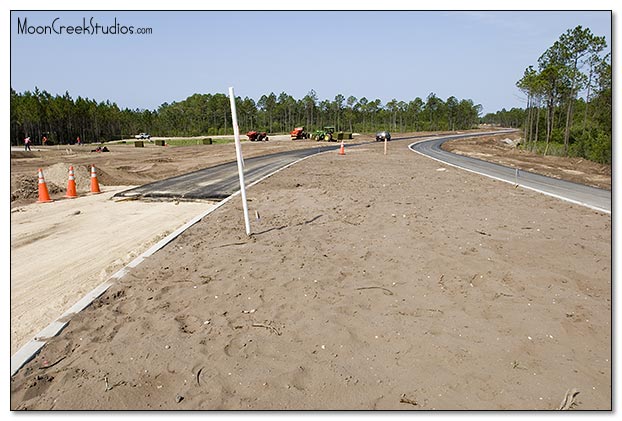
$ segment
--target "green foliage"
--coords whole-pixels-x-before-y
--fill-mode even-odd
[[[481,119],[481,123],[487,124],[498,125],[498,126],[516,128],[521,127],[525,119],[526,111],[522,109],[518,108],[513,108],[509,111],[505,109],[505,108],[495,113],[488,113]]]
[[[611,99],[611,73],[610,54],[604,52],[606,45],[605,38],[593,35],[589,29],[579,26],[568,30],[539,57],[537,70],[529,65],[516,85],[527,97],[527,108],[523,112],[522,121],[505,113],[501,116],[490,116],[504,119],[515,127],[522,127],[524,134],[524,148],[541,152],[546,150],[547,154],[558,154],[558,144],[562,144],[563,156],[578,156],[603,163],[611,163],[612,116]],[[543,139],[548,148],[542,149],[540,143]]]
[[[596,162],[604,164],[612,164],[612,137],[595,127],[584,131],[576,129],[572,131],[572,142],[569,149],[569,156],[583,157]]]
[[[182,101],[162,104],[157,110],[121,109],[114,103],[78,98],[74,100],[69,94],[53,96],[36,88],[34,92],[27,91],[20,94],[11,89],[11,143],[19,146],[26,135],[31,136],[37,143],[45,133],[49,138],[60,144],[72,143],[79,135],[83,142],[98,142],[130,137],[138,133],[147,132],[154,136],[183,137],[229,135],[233,133],[229,96],[222,94],[194,94]],[[337,94],[332,101],[319,99],[312,89],[304,98],[298,100],[285,93],[264,95],[256,102],[249,98],[237,98],[238,123],[242,134],[252,130],[265,131],[269,133],[289,133],[295,126],[304,125],[310,131],[327,126],[334,126],[336,131],[361,132],[374,132],[380,129],[398,131],[458,130],[476,127],[482,107],[469,99],[460,100],[452,96],[446,102],[431,93],[425,103],[420,97],[408,102],[393,99],[383,107],[379,99],[371,100]]]

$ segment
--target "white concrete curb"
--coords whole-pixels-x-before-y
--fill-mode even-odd
[[[410,150],[421,155],[441,163],[447,165],[463,170],[483,176],[510,184],[517,185],[515,182],[497,177],[473,170],[454,164],[435,158],[413,149],[411,147],[416,144],[431,139],[423,138],[425,139],[413,143],[408,146]],[[532,187],[531,187],[518,183],[518,186],[552,197],[571,203],[586,207],[594,210],[608,214],[611,214],[611,211],[604,209],[571,199],[548,192]],[[432,140],[438,140],[436,138]]]

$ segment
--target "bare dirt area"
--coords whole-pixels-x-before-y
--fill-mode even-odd
[[[521,133],[514,133],[495,136],[467,139],[461,139],[445,142],[442,147],[445,150],[455,153],[468,156],[551,177],[588,185],[602,189],[611,190],[611,166],[600,164],[580,158],[569,158],[553,156],[543,156],[512,146],[510,141],[521,139]]]
[[[566,409],[603,410],[612,409],[611,380],[611,216],[435,162],[405,149],[408,141],[390,142],[386,157],[381,144],[371,143],[347,150],[344,157],[333,151],[307,159],[276,174],[247,190],[253,236],[245,236],[240,197],[223,205],[134,269],[80,314],[11,379],[11,409],[203,410],[332,409],[467,410],[481,409],[554,410],[566,403]],[[200,164],[188,162],[185,172]]]

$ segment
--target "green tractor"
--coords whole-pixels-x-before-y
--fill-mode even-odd
[[[323,140],[324,141],[333,141],[334,139],[333,134],[335,130],[335,127],[331,126],[327,126],[322,129],[319,129],[313,132],[313,138],[317,141]]]

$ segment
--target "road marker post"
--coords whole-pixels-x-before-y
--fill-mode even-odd
[[[232,116],[232,123],[234,131],[235,144],[239,178],[241,196],[242,200],[246,232],[247,236],[251,235],[250,223],[249,219],[244,177],[244,169],[243,171],[244,164],[241,149],[239,129],[237,119],[237,113],[236,109],[234,91],[233,87],[229,87],[229,92]]]
[[[384,155],[387,155],[387,138],[385,135],[384,144]]]

